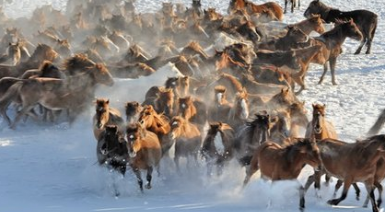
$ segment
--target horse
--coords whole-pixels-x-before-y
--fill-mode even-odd
[[[157,112],[157,113],[166,115],[169,119],[170,118],[173,116],[174,112],[174,93],[172,89],[170,88],[168,89],[161,89],[154,101],[154,108]]]
[[[305,34],[309,35],[312,31],[314,31],[320,34],[324,33],[325,31],[324,21],[322,19],[320,15],[312,14],[311,16],[304,20],[297,23],[293,24],[293,26],[297,27],[302,30]]]
[[[233,104],[228,114],[227,121],[227,122],[232,128],[236,130],[237,129],[245,123],[249,116],[249,103],[248,96],[247,92],[237,92],[234,98]]]
[[[291,7],[291,13],[293,13],[296,6],[296,4],[299,11],[300,8],[300,0],[298,0],[298,6],[297,4],[297,0],[290,0]],[[284,13],[288,12],[287,11],[287,5],[289,1],[289,0],[285,0],[284,3],[285,7],[284,5]]]
[[[93,129],[94,135],[96,140],[98,140],[101,133],[107,124],[108,125],[114,125],[118,126],[119,130],[120,133],[124,133],[124,121],[119,111],[109,105],[109,99],[99,98],[97,98],[95,102],[95,114],[92,119],[93,121]]]
[[[21,47],[22,49],[21,43],[17,42],[15,43],[9,43],[9,45],[6,51],[7,51],[7,53],[3,55],[0,56],[0,62],[1,64],[6,63],[10,60],[10,64],[14,66],[18,65],[21,61]]]
[[[282,8],[278,3],[274,2],[267,2],[263,4],[258,5],[250,1],[245,0],[241,0],[245,2],[245,7],[246,11],[250,14],[260,13],[266,10],[269,11],[273,12],[272,13],[278,21],[282,21],[283,19],[283,12],[284,12]]]
[[[324,104],[312,104],[313,111],[312,115],[313,113],[312,119],[307,126],[306,130],[305,137],[313,137],[313,136],[317,139],[323,139],[328,138],[337,139],[337,134],[335,129],[332,123],[325,118],[326,112],[326,105]]]
[[[145,105],[139,115],[138,122],[140,123],[141,127],[154,133],[158,136],[158,139],[160,142],[162,153],[163,156],[171,147],[172,143],[168,138],[167,136],[171,129],[171,127],[169,123],[169,119],[165,115],[161,114],[158,114],[155,110],[152,105]]]
[[[338,198],[329,200],[327,204],[337,205],[346,198],[349,188],[352,183],[361,182],[365,184],[372,206],[372,212],[379,212],[378,206],[375,200],[374,191],[374,182],[378,182],[376,177],[377,169],[377,165],[380,160],[384,160],[385,140],[385,135],[382,134],[369,137],[361,141],[354,143],[349,143],[329,138],[321,140],[317,142],[320,152],[320,156],[322,160],[322,166],[328,174],[344,182],[342,195]]]
[[[67,76],[55,65],[50,61],[43,61],[43,62],[38,69],[33,69],[25,71],[20,77],[22,79],[27,79],[33,77],[45,77],[62,79],[66,79]]]
[[[118,129],[118,126],[114,125],[106,125],[102,132],[97,140],[97,147],[96,152],[98,161],[100,166],[106,166],[108,169],[117,171],[124,176],[126,171],[128,152],[127,148],[126,143],[122,134]],[[113,186],[115,191],[115,196],[119,196],[120,194],[117,189],[117,188],[114,182]]]
[[[126,129],[126,137],[128,153],[128,164],[136,175],[140,190],[143,192],[143,181],[141,177],[141,170],[146,170],[147,172],[146,178],[147,182],[145,186],[146,189],[151,189],[152,172],[154,168],[159,168],[159,163],[161,158],[162,152],[159,140],[156,134],[150,131],[144,130],[138,122],[133,124],[129,124]]]
[[[234,152],[234,145],[235,133],[232,127],[226,123],[218,122],[212,122],[208,124],[210,127],[204,140],[200,151],[202,155],[206,161],[208,170],[208,174],[211,174],[212,167],[215,166],[217,167],[217,174],[220,174],[223,167],[226,163],[232,159],[234,155],[233,150]]]
[[[31,56],[27,61],[19,63],[18,65],[14,66],[4,65],[0,65],[0,78],[5,77],[17,77],[21,76],[24,72],[26,70],[35,69],[39,67],[44,60],[55,62],[59,59],[59,54],[51,47],[47,45],[43,44],[39,44],[36,48]]]
[[[300,29],[300,28],[293,25],[290,25],[286,27],[287,31],[285,35],[282,37],[258,44],[258,49],[272,50],[273,51],[275,50],[286,51],[300,47],[303,47],[304,45],[308,40],[308,35]]]
[[[270,115],[265,111],[255,114],[255,118],[251,121],[247,122],[237,129],[235,136],[234,146],[235,152],[235,156],[242,166],[249,165],[252,156],[254,152],[261,144],[269,139],[270,135]]]
[[[187,168],[189,168],[192,159],[197,166],[198,162],[198,155],[202,140],[202,136],[201,133],[196,125],[191,123],[187,120],[180,116],[174,116],[170,121],[171,129],[169,133],[170,140],[175,144],[175,153],[174,160],[177,170],[180,171],[179,161],[181,156],[187,158]]]
[[[231,104],[227,101],[226,96],[226,88],[222,86],[217,86],[214,88],[215,102],[209,106],[208,111],[208,121],[211,122],[215,122],[213,121],[220,122],[226,122],[228,117],[229,112],[231,108]]]
[[[364,44],[367,46],[366,54],[370,54],[372,41],[377,27],[377,22],[378,16],[374,13],[370,11],[366,10],[356,10],[345,12],[330,7],[326,5],[319,0],[313,0],[309,5],[305,12],[304,11],[304,16],[308,18],[312,16],[312,14],[319,14],[323,20],[327,23],[335,23],[339,20],[350,21],[348,20],[353,20],[359,30],[362,34],[363,38],[359,46],[355,52],[355,54],[359,54]]]
[[[138,121],[139,115],[142,109],[142,106],[138,103],[140,102],[134,101],[127,101],[125,105],[125,112],[127,125],[128,124],[136,123]]]
[[[107,86],[111,86],[114,84],[114,80],[106,67],[102,64],[96,64],[83,55],[80,54],[66,60],[65,71],[71,76],[66,79],[44,78],[33,78],[23,79],[11,86],[0,100],[0,109],[2,110],[2,114],[6,115],[5,111],[9,104],[16,98],[21,98],[22,108],[18,113],[14,121],[9,127],[14,128],[20,119],[26,114],[38,103],[48,109],[54,110],[69,109],[69,123],[71,124],[75,119],[77,114],[83,111],[93,96],[95,91],[95,86],[98,84],[102,84]]]
[[[297,139],[292,145],[282,146],[276,143],[268,141],[260,145],[254,153],[249,167],[246,172],[246,176],[244,182],[244,186],[248,183],[252,175],[259,169],[262,177],[270,179],[273,182],[281,180],[296,180],[305,164],[307,164],[313,167],[317,167],[322,164],[319,148],[314,140],[307,138],[303,138],[301,139]],[[300,185],[299,187],[300,201],[299,205],[301,212],[305,207],[305,191],[303,186],[297,181]]]
[[[322,74],[318,83],[321,84],[328,69],[327,66],[327,62],[329,62],[330,70],[331,70],[332,82],[333,85],[337,85],[335,75],[335,69],[338,56],[341,54],[342,50],[341,46],[347,37],[357,40],[362,40],[363,36],[356,24],[355,24],[352,19],[350,21],[342,22],[336,22],[335,27],[331,30],[324,33],[315,39],[314,42],[321,45],[321,49],[318,54],[317,54],[312,58],[311,63],[315,63],[320,64],[324,66],[324,70]]]
[[[193,123],[197,125],[200,131],[202,132],[205,125],[207,121],[208,117],[206,104],[200,100],[198,99],[194,99],[190,96],[189,96],[182,98],[178,98],[177,103],[176,112],[175,114],[180,116]]]

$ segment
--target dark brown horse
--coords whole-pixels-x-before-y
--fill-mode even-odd
[[[312,14],[319,14],[323,20],[327,23],[335,23],[339,20],[348,21],[352,19],[358,28],[361,32],[363,37],[361,43],[355,53],[355,54],[359,54],[363,46],[365,43],[367,47],[366,54],[370,54],[372,41],[377,27],[377,20],[378,16],[374,13],[370,11],[366,10],[356,10],[345,12],[338,9],[332,8],[326,5],[319,0],[313,0],[309,5],[304,14],[304,16],[308,18],[312,16]]]
[[[151,188],[152,173],[154,168],[158,168],[162,153],[161,147],[157,135],[150,131],[143,129],[140,124],[136,123],[134,124],[130,124],[127,126],[126,133],[127,146],[129,158],[128,159],[128,164],[136,175],[140,190],[143,192],[143,181],[141,175],[141,170],[147,170],[146,178],[147,182],[145,186],[146,190]]]
[[[204,140],[202,145],[201,152],[206,161],[209,175],[211,174],[212,168],[214,166],[216,166],[218,175],[220,174],[222,169],[226,162],[232,159],[234,155],[233,150],[234,152],[234,146],[235,132],[228,124],[219,122],[209,123],[210,127]]]
[[[125,109],[126,120],[127,124],[137,123],[136,122],[138,121],[139,115],[142,109],[141,105],[136,101],[132,101],[130,102],[126,102]]]
[[[128,152],[124,138],[123,133],[118,131],[118,126],[114,125],[106,125],[102,132],[97,140],[97,147],[96,152],[98,161],[100,166],[106,166],[110,170],[114,170],[120,172],[124,177],[126,170]],[[115,196],[119,196],[120,194],[114,182],[113,186],[115,191]]]

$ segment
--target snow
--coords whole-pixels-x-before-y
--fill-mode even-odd
[[[77,211],[81,212],[90,211],[142,211],[146,210],[167,211],[187,210],[200,211],[298,211],[298,195],[296,182],[278,182],[273,185],[269,182],[265,182],[255,175],[247,187],[242,190],[242,182],[246,171],[234,163],[224,171],[223,175],[207,177],[203,164],[195,169],[184,170],[180,175],[173,168],[168,167],[171,161],[162,161],[161,176],[154,175],[152,189],[140,193],[133,173],[129,170],[124,178],[99,167],[96,163],[96,143],[92,133],[91,122],[92,112],[90,108],[71,128],[66,123],[57,125],[37,124],[32,121],[19,124],[16,130],[7,129],[4,119],[0,119],[0,212],[26,212],[35,211],[44,212]],[[335,126],[340,139],[351,142],[364,136],[379,114],[385,107],[384,87],[385,79],[385,40],[381,40],[385,34],[384,26],[385,8],[382,0],[362,0],[341,1],[323,0],[327,4],[343,10],[366,9],[373,11],[380,16],[371,55],[352,55],[359,42],[347,39],[343,46],[343,54],[338,58],[336,74],[339,86],[332,86],[329,72],[321,86],[317,83],[323,67],[316,65],[312,65],[306,79],[307,89],[298,97],[305,101],[309,112],[312,103],[317,102],[325,103],[327,107],[327,117]],[[320,198],[316,197],[314,189],[310,188],[306,196],[306,210],[314,212],[321,211],[371,211],[361,207],[367,194],[362,184],[361,201],[356,201],[353,189],[339,207],[330,207],[326,202],[332,195],[335,179],[329,187],[323,186]],[[12,17],[28,16],[37,5],[51,3],[56,8],[65,9],[65,0],[53,0],[37,1],[21,0],[3,4],[6,14]],[[161,4],[154,0],[137,0],[136,5],[140,11],[153,11],[159,9]],[[294,14],[289,13],[285,15],[284,22],[293,23],[303,19],[302,14],[310,1],[302,1],[300,11],[296,10]],[[202,0],[203,8],[214,7],[223,13],[227,11],[228,1]],[[298,180],[303,184],[312,171],[309,167],[305,167]],[[117,183],[122,194],[118,199],[113,196],[112,181]],[[183,2],[190,6],[189,0],[171,2]],[[283,0],[277,2],[283,4]]]

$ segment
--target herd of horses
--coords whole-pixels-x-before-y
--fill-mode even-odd
[[[314,174],[309,177],[305,186],[299,185],[300,209],[305,209],[305,192],[314,183],[316,189],[320,189],[321,176],[325,174],[326,184],[332,176],[337,178],[336,191],[343,185],[343,192],[340,198],[329,200],[329,204],[336,205],[346,198],[349,187],[353,184],[358,198],[360,191],[356,183],[363,182],[368,192],[367,204],[370,199],[373,211],[377,211],[381,201],[382,188],[381,182],[385,177],[385,135],[377,135],[385,121],[385,110],[371,129],[366,139],[351,143],[339,140],[333,125],[326,117],[326,105],[314,103],[311,120],[307,117],[304,101],[299,100],[299,95],[305,88],[305,77],[311,63],[323,65],[324,71],[318,83],[322,83],[329,64],[332,76],[332,84],[337,85],[335,75],[337,59],[342,52],[342,45],[347,37],[361,42],[355,53],[359,54],[364,45],[368,46],[365,54],[371,53],[371,45],[377,25],[377,15],[367,10],[359,10],[344,12],[326,5],[319,0],[313,0],[304,13],[305,19],[298,23],[287,25],[282,22],[289,1],[285,0],[285,9],[275,2],[269,2],[259,5],[247,0],[231,0],[226,14],[221,14],[214,8],[202,9],[201,0],[193,0],[191,8],[180,3],[163,2],[160,11],[141,13],[136,12],[135,0],[68,0],[66,12],[58,11],[48,5],[35,9],[31,18],[10,19],[0,10],[1,28],[4,35],[0,42],[0,111],[2,119],[13,129],[24,119],[32,118],[36,121],[54,123],[66,118],[70,124],[94,105],[92,124],[98,163],[124,175],[128,166],[135,173],[141,192],[143,187],[142,170],[146,171],[146,181],[144,188],[150,189],[154,169],[161,175],[160,161],[172,157],[177,173],[199,165],[201,160],[206,163],[208,176],[215,174],[220,175],[232,160],[238,161],[240,166],[245,167],[246,175],[243,185],[247,185],[255,172],[260,171],[262,176],[273,181],[284,180],[296,180],[306,163],[314,168]],[[291,13],[301,1],[291,0]],[[374,195],[375,187],[379,190],[380,196],[376,203]],[[334,23],[334,27],[326,32],[325,23]],[[8,114],[11,110],[17,113],[12,121]],[[181,158],[185,158],[187,166],[182,166]],[[311,32],[319,33],[318,37],[310,36]],[[115,194],[119,195],[118,188],[114,184]]]

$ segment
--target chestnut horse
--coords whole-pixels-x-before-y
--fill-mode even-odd
[[[319,14],[323,20],[327,23],[335,23],[339,20],[347,21],[352,20],[357,26],[359,30],[362,34],[363,38],[360,44],[355,53],[355,54],[359,54],[363,46],[365,43],[367,47],[366,54],[370,54],[372,41],[377,27],[377,22],[378,16],[374,13],[370,11],[366,10],[356,10],[344,12],[338,9],[332,8],[326,5],[319,0],[313,0],[309,5],[304,14],[304,16],[308,18],[315,14]]]
[[[129,124],[126,129],[126,135],[128,154],[128,164],[136,175],[140,190],[143,192],[143,181],[141,177],[141,170],[146,170],[147,172],[146,178],[147,182],[145,186],[146,190],[151,188],[152,173],[154,168],[159,168],[159,164],[162,154],[160,143],[157,135],[150,131],[144,130],[138,122],[134,124]]]
[[[160,142],[162,153],[163,156],[171,147],[172,143],[168,138],[166,135],[170,132],[171,128],[169,123],[169,119],[165,115],[161,114],[158,114],[155,110],[152,105],[146,105],[140,113],[139,116],[138,121],[143,128],[150,131],[154,133],[158,136],[158,139]]]
[[[326,106],[324,103],[323,105],[319,104],[312,104],[313,109],[313,113],[312,119],[309,123],[306,130],[305,137],[309,138],[314,136],[317,139],[323,139],[328,138],[337,139],[337,134],[335,129],[332,123],[325,118],[326,112]]]
[[[186,157],[187,161],[187,170],[191,164],[191,160],[193,160],[196,166],[198,162],[197,158],[200,146],[202,141],[202,137],[201,133],[196,125],[191,123],[187,120],[180,116],[175,116],[170,120],[171,129],[169,135],[170,139],[175,143],[175,155],[174,160],[177,170],[180,171],[179,161],[180,157]]]
[[[106,125],[114,125],[118,126],[120,134],[124,132],[124,121],[120,113],[117,109],[110,107],[109,103],[109,99],[98,98],[95,102],[95,114],[93,117],[93,129],[94,135],[96,140],[99,140],[99,137],[101,133],[104,129]]]
[[[220,174],[222,169],[226,162],[232,159],[234,155],[233,150],[234,152],[234,145],[235,133],[233,129],[228,124],[219,122],[209,123],[210,127],[204,140],[202,147],[200,151],[206,161],[209,175],[211,174],[212,169],[213,165],[217,167],[217,173]]]
[[[200,100],[196,99],[194,99],[190,96],[188,96],[183,98],[179,98],[177,101],[177,105],[176,114],[197,125],[200,131],[201,133],[207,121],[208,117],[206,104]]]
[[[285,147],[273,142],[266,142],[259,146],[253,154],[249,169],[246,172],[246,176],[244,182],[244,186],[248,183],[251,177],[256,171],[261,170],[261,177],[267,178],[273,181],[286,180],[296,180],[305,164],[307,164],[313,167],[318,167],[322,162],[320,156],[320,151],[315,141],[308,138],[301,139],[298,139],[292,144]],[[300,184],[299,188],[300,200],[299,206],[301,211],[305,208],[305,188],[298,182]]]

